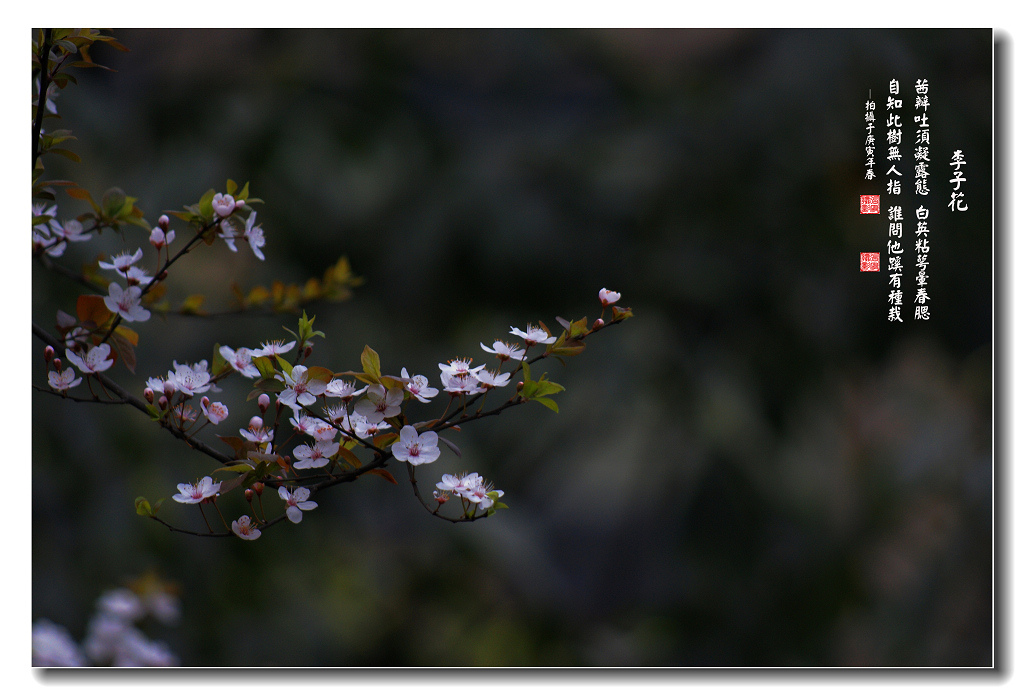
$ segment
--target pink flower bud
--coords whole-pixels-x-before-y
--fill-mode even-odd
[[[166,232],[169,226],[169,218],[166,214],[162,215],[158,219],[158,225],[162,230]]]
[[[176,389],[175,385],[169,381],[165,381],[163,385],[163,391],[165,395],[169,398],[175,393]]]
[[[249,422],[249,429],[254,432],[258,430],[263,427],[263,419],[258,416],[254,416]]]
[[[516,387],[516,391],[519,392],[524,388],[524,383],[523,381],[519,381]]]
[[[149,239],[151,245],[158,249],[162,248],[166,243],[166,238],[163,230],[158,227],[153,229]]]
[[[48,344],[44,350],[44,355],[45,363],[48,364],[53,359],[55,352],[54,348]]]
[[[244,495],[247,502],[251,502],[253,498],[254,494],[253,490],[251,489],[247,489],[244,491]]]
[[[245,201],[243,200],[239,200],[235,201],[235,210],[239,210],[241,208],[245,205]]]
[[[260,409],[262,414],[265,414],[270,404],[270,400],[269,395],[264,393],[258,397],[258,405]]]
[[[596,330],[604,326],[604,322],[603,319],[599,318],[594,321],[591,331],[592,330]]]
[[[158,400],[158,405],[161,410],[166,410],[168,406],[169,402],[167,396],[161,396]]]
[[[154,393],[151,388],[147,387],[144,391],[144,397],[148,403],[153,404],[154,400]]]
[[[55,370],[60,371],[61,371],[61,367],[62,363],[60,358],[54,358],[53,361],[54,366]]]
[[[255,492],[257,496],[261,496],[264,489],[264,484],[260,482],[254,482],[251,489]]]

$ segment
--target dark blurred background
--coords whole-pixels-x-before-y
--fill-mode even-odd
[[[992,664],[992,424],[991,31],[963,31],[424,31],[117,30],[129,53],[97,48],[93,57],[117,72],[88,71],[55,102],[83,165],[48,160],[48,174],[74,179],[97,195],[115,184],[138,199],[150,222],[232,179],[250,182],[268,240],[262,264],[245,248],[203,247],[173,271],[169,297],[205,292],[210,310],[230,307],[229,283],[302,282],[346,254],[364,283],[349,302],[310,306],[322,332],[312,363],[354,370],[364,343],[380,352],[386,373],[407,367],[439,386],[437,363],[459,355],[487,361],[479,348],[530,322],[598,315],[600,287],[618,290],[637,317],[596,337],[582,355],[547,369],[564,386],[559,415],[531,404],[482,421],[454,436],[462,451],[419,469],[425,482],[468,469],[495,481],[510,509],[482,522],[452,526],[426,515],[407,487],[372,478],[328,490],[299,526],[276,526],[254,543],[184,537],[134,515],[136,494],[155,500],[217,467],[133,412],[33,396],[33,614],[65,625],[80,640],[99,593],[151,568],[180,585],[184,617],[178,627],[151,629],[190,665],[403,665],[958,666]],[[886,197],[883,183],[864,181],[864,106],[869,90],[881,105],[890,79],[900,79],[909,122],[914,80],[930,80],[931,195],[922,202],[906,169],[902,197]],[[858,214],[859,194],[882,193],[882,205],[930,206],[932,320],[887,322],[887,273],[859,273],[859,252],[885,251],[886,219]],[[109,374],[132,392],[179,361],[209,360],[213,343],[253,347],[296,326],[294,316],[207,319],[172,316],[142,324],[137,374],[116,366]],[[34,268],[34,320],[50,330],[57,307],[71,312],[78,287]],[[70,249],[66,266],[141,246],[153,257],[141,229]],[[967,213],[946,209],[953,149],[965,151]],[[240,380],[223,393],[233,413],[217,432],[234,433],[251,417]],[[200,528],[196,511],[167,501],[163,517]],[[60,197],[62,219],[86,211],[80,202]],[[225,500],[228,514],[244,514],[240,500]]]

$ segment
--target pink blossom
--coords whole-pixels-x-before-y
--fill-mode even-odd
[[[608,306],[614,304],[620,300],[622,294],[606,289],[608,288],[602,288],[599,292],[599,298],[603,306],[607,307]]]
[[[317,508],[317,502],[307,501],[310,493],[308,489],[304,487],[297,488],[294,492],[289,492],[285,487],[279,487],[278,490],[279,495],[286,505],[286,515],[291,522],[297,524],[302,520],[302,511],[308,511]]]
[[[386,418],[398,415],[401,411],[401,405],[404,399],[404,390],[399,388],[388,389],[386,393],[383,385],[376,384],[368,386],[365,398],[356,403],[354,410],[373,424],[379,423]]]
[[[187,365],[179,365],[176,361],[172,362],[176,370],[168,375],[168,380],[177,389],[190,396],[210,390],[210,375],[206,368],[206,361],[204,360],[191,366]]]
[[[437,445],[438,439],[436,432],[430,431],[418,434],[416,429],[410,425],[405,425],[400,432],[400,440],[392,446],[392,453],[396,460],[407,462],[414,466],[435,461],[440,456],[440,451]]]
[[[489,370],[483,370],[476,375],[479,382],[482,387],[487,390],[498,387],[503,387],[509,383],[510,373],[499,373]]]
[[[438,389],[429,387],[427,378],[422,375],[409,376],[407,370],[403,367],[401,371],[401,377],[405,385],[406,390],[421,402],[426,403],[439,393]]]
[[[360,395],[366,391],[366,386],[356,389],[355,384],[334,378],[327,386],[325,390],[325,395],[329,397],[341,398],[344,402],[349,402],[355,397]]]
[[[529,323],[525,332],[512,326],[510,333],[522,338],[528,347],[537,344],[549,344],[554,343],[556,339],[548,334],[543,328],[537,327]]]
[[[255,357],[265,356],[269,357],[284,354],[293,349],[295,345],[295,341],[284,343],[280,339],[262,343],[262,348],[258,350],[254,350],[251,354]]]
[[[339,442],[332,442],[316,441],[312,447],[308,445],[301,445],[292,450],[296,459],[293,465],[294,468],[301,469],[321,467],[329,463],[329,459],[337,453],[340,447]]]
[[[108,270],[115,270],[123,276],[125,276],[129,268],[135,263],[141,260],[143,254],[140,247],[133,255],[127,252],[114,256],[110,262],[100,261],[98,263],[99,267]]]
[[[233,533],[244,540],[255,540],[260,537],[261,531],[257,529],[255,523],[250,519],[248,515],[243,515],[236,521],[232,521],[232,529]]]
[[[62,372],[48,371],[48,382],[51,388],[60,391],[65,391],[81,383],[82,377],[75,378],[75,371],[70,366]]]
[[[233,214],[236,205],[233,196],[220,193],[217,193],[212,200],[212,206],[215,213],[222,218],[226,218]]]
[[[482,349],[497,356],[499,360],[503,362],[508,360],[521,361],[525,354],[525,350],[520,348],[517,343],[508,343],[504,341],[494,341],[492,348],[488,348],[482,343],[480,343]]]
[[[244,376],[251,378],[255,378],[260,376],[259,370],[252,363],[252,351],[244,347],[234,350],[227,346],[221,346],[219,351],[222,356],[233,369]]]
[[[104,297],[104,303],[110,311],[117,313],[125,320],[131,322],[148,320],[152,313],[141,306],[141,300],[142,288],[132,285],[125,290],[116,283],[112,283],[109,287],[109,296]]]
[[[441,371],[442,375],[447,374],[451,376],[462,376],[473,375],[485,367],[482,366],[471,368],[469,366],[472,361],[472,358],[465,359],[459,358],[450,359],[448,364],[439,363],[438,366]]]
[[[265,260],[264,254],[261,250],[265,243],[264,233],[260,225],[252,227],[257,213],[253,211],[248,218],[246,222],[246,227],[243,233],[243,237],[248,241],[255,256],[260,260]]]
[[[229,413],[228,408],[223,404],[219,402],[209,403],[209,399],[205,397],[201,401],[201,408],[204,415],[210,422],[211,424],[215,425],[227,418]]]
[[[328,384],[317,379],[311,379],[305,366],[301,365],[295,365],[290,374],[284,373],[284,380],[288,387],[277,396],[278,401],[297,411],[303,406],[308,406],[316,403],[316,397],[323,394]]]
[[[221,484],[220,482],[214,483],[210,476],[206,476],[199,481],[196,485],[185,483],[177,484],[179,494],[175,494],[172,498],[175,501],[186,504],[195,504],[203,501],[218,494]]]
[[[484,392],[484,389],[480,387],[479,382],[476,376],[472,374],[460,375],[451,375],[442,371],[441,379],[444,390],[455,395],[471,395]]]
[[[104,371],[108,369],[113,365],[113,358],[108,359],[110,351],[110,345],[106,343],[102,343],[89,349],[84,358],[69,349],[66,350],[66,355],[68,359],[84,373],[96,373]]]

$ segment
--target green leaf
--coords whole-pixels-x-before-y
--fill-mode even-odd
[[[46,151],[49,153],[60,155],[76,163],[81,163],[80,157],[75,153],[69,150],[62,148],[51,148]]]
[[[363,465],[360,459],[350,450],[344,447],[341,447],[338,452],[342,458],[354,468],[359,468]]]
[[[252,465],[246,462],[242,462],[237,464],[216,469],[213,471],[214,473],[222,471],[236,473],[248,473],[254,470]]]
[[[547,380],[543,376],[540,381],[536,382],[537,386],[535,397],[544,396],[564,391],[564,387],[559,384]]]
[[[210,219],[213,217],[214,213],[212,205],[212,200],[216,193],[213,189],[209,189],[201,198],[197,205],[199,215],[205,219]]]
[[[404,390],[405,384],[401,379],[390,376],[380,376],[379,383],[389,390],[394,389]]]
[[[257,356],[252,359],[252,363],[256,366],[263,378],[268,379],[272,378],[276,372],[273,362],[270,357],[264,356]]]
[[[397,481],[389,471],[380,468],[372,469],[366,472],[372,474],[378,476],[391,483],[397,485]]]
[[[227,361],[220,352],[221,347],[219,343],[216,343],[213,348],[211,368],[211,374],[216,376],[224,372],[232,371],[232,367],[228,365]]]
[[[114,187],[104,193],[101,203],[103,215],[108,218],[116,218],[121,211],[127,199],[126,194],[120,188]]]
[[[536,397],[531,399],[541,404],[557,413],[559,412],[558,408],[557,403],[549,398],[545,397]]]
[[[293,366],[287,361],[279,355],[276,355],[272,358],[276,361],[281,372],[286,373],[290,376],[292,374]]]
[[[194,294],[187,297],[183,302],[179,310],[181,314],[190,315],[202,315],[201,307],[205,300],[205,296],[201,294]]]
[[[633,311],[632,313],[631,308],[621,309],[616,306],[612,306],[612,317],[613,321],[624,320],[633,316]]]
[[[225,190],[227,195],[235,196],[233,195],[237,189],[237,185],[232,179],[228,179],[226,183],[226,188]]]
[[[154,515],[153,510],[148,500],[144,496],[140,496],[135,499],[135,507],[137,515],[151,517]]]
[[[563,332],[556,341],[548,347],[545,354],[559,356],[570,356],[577,355],[585,349],[586,345],[582,341],[568,338],[568,332]]]
[[[374,445],[382,449],[386,447],[390,444],[399,439],[399,434],[392,432],[378,435],[372,440]]]
[[[126,368],[133,374],[135,373],[136,363],[136,358],[134,348],[131,342],[119,333],[115,332],[110,337],[110,342],[121,359]]]
[[[380,362],[379,355],[373,349],[366,345],[361,355],[361,363],[365,374],[374,380],[374,383],[378,383],[381,377]]]
[[[585,317],[577,321],[572,322],[569,331],[569,338],[576,338],[584,335],[587,331],[587,318]]]

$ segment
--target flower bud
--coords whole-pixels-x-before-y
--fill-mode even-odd
[[[245,205],[245,201],[243,200],[239,200],[235,201],[235,210],[239,210],[240,209]]]
[[[159,228],[165,232],[168,230],[169,224],[169,217],[165,214],[158,217],[158,224]]]
[[[304,354],[305,358],[309,358],[311,356],[312,352],[312,346],[306,346],[304,350]]]
[[[161,396],[158,400],[158,405],[161,410],[166,410],[168,406],[169,402],[167,396]]]
[[[154,393],[151,388],[147,387],[144,391],[144,397],[148,403],[153,404],[154,400]]]
[[[596,330],[604,326],[604,322],[603,319],[599,318],[594,321],[591,331],[592,330]]]
[[[44,355],[45,363],[48,364],[54,357],[55,351],[53,347],[49,345],[44,348]]]
[[[258,397],[258,406],[261,411],[261,414],[265,414],[270,404],[270,400],[269,395],[264,393]]]
[[[261,496],[264,489],[264,484],[260,482],[254,482],[251,488],[257,496]]]
[[[175,392],[176,388],[174,384],[169,381],[165,381],[163,385],[163,391],[166,397],[170,398]]]
[[[153,229],[149,238],[150,243],[157,249],[162,248],[166,243],[166,239],[164,231],[158,227]]]
[[[263,419],[258,416],[253,416],[249,422],[249,429],[255,432],[257,430],[263,427]]]
[[[516,386],[516,392],[520,392],[522,391],[524,387],[524,383],[523,381],[519,381]]]
[[[62,362],[60,358],[54,358],[53,361],[54,367],[58,372],[61,371]]]
[[[251,503],[252,500],[254,495],[254,491],[250,488],[251,489],[246,489],[243,494],[244,494],[246,501]]]

